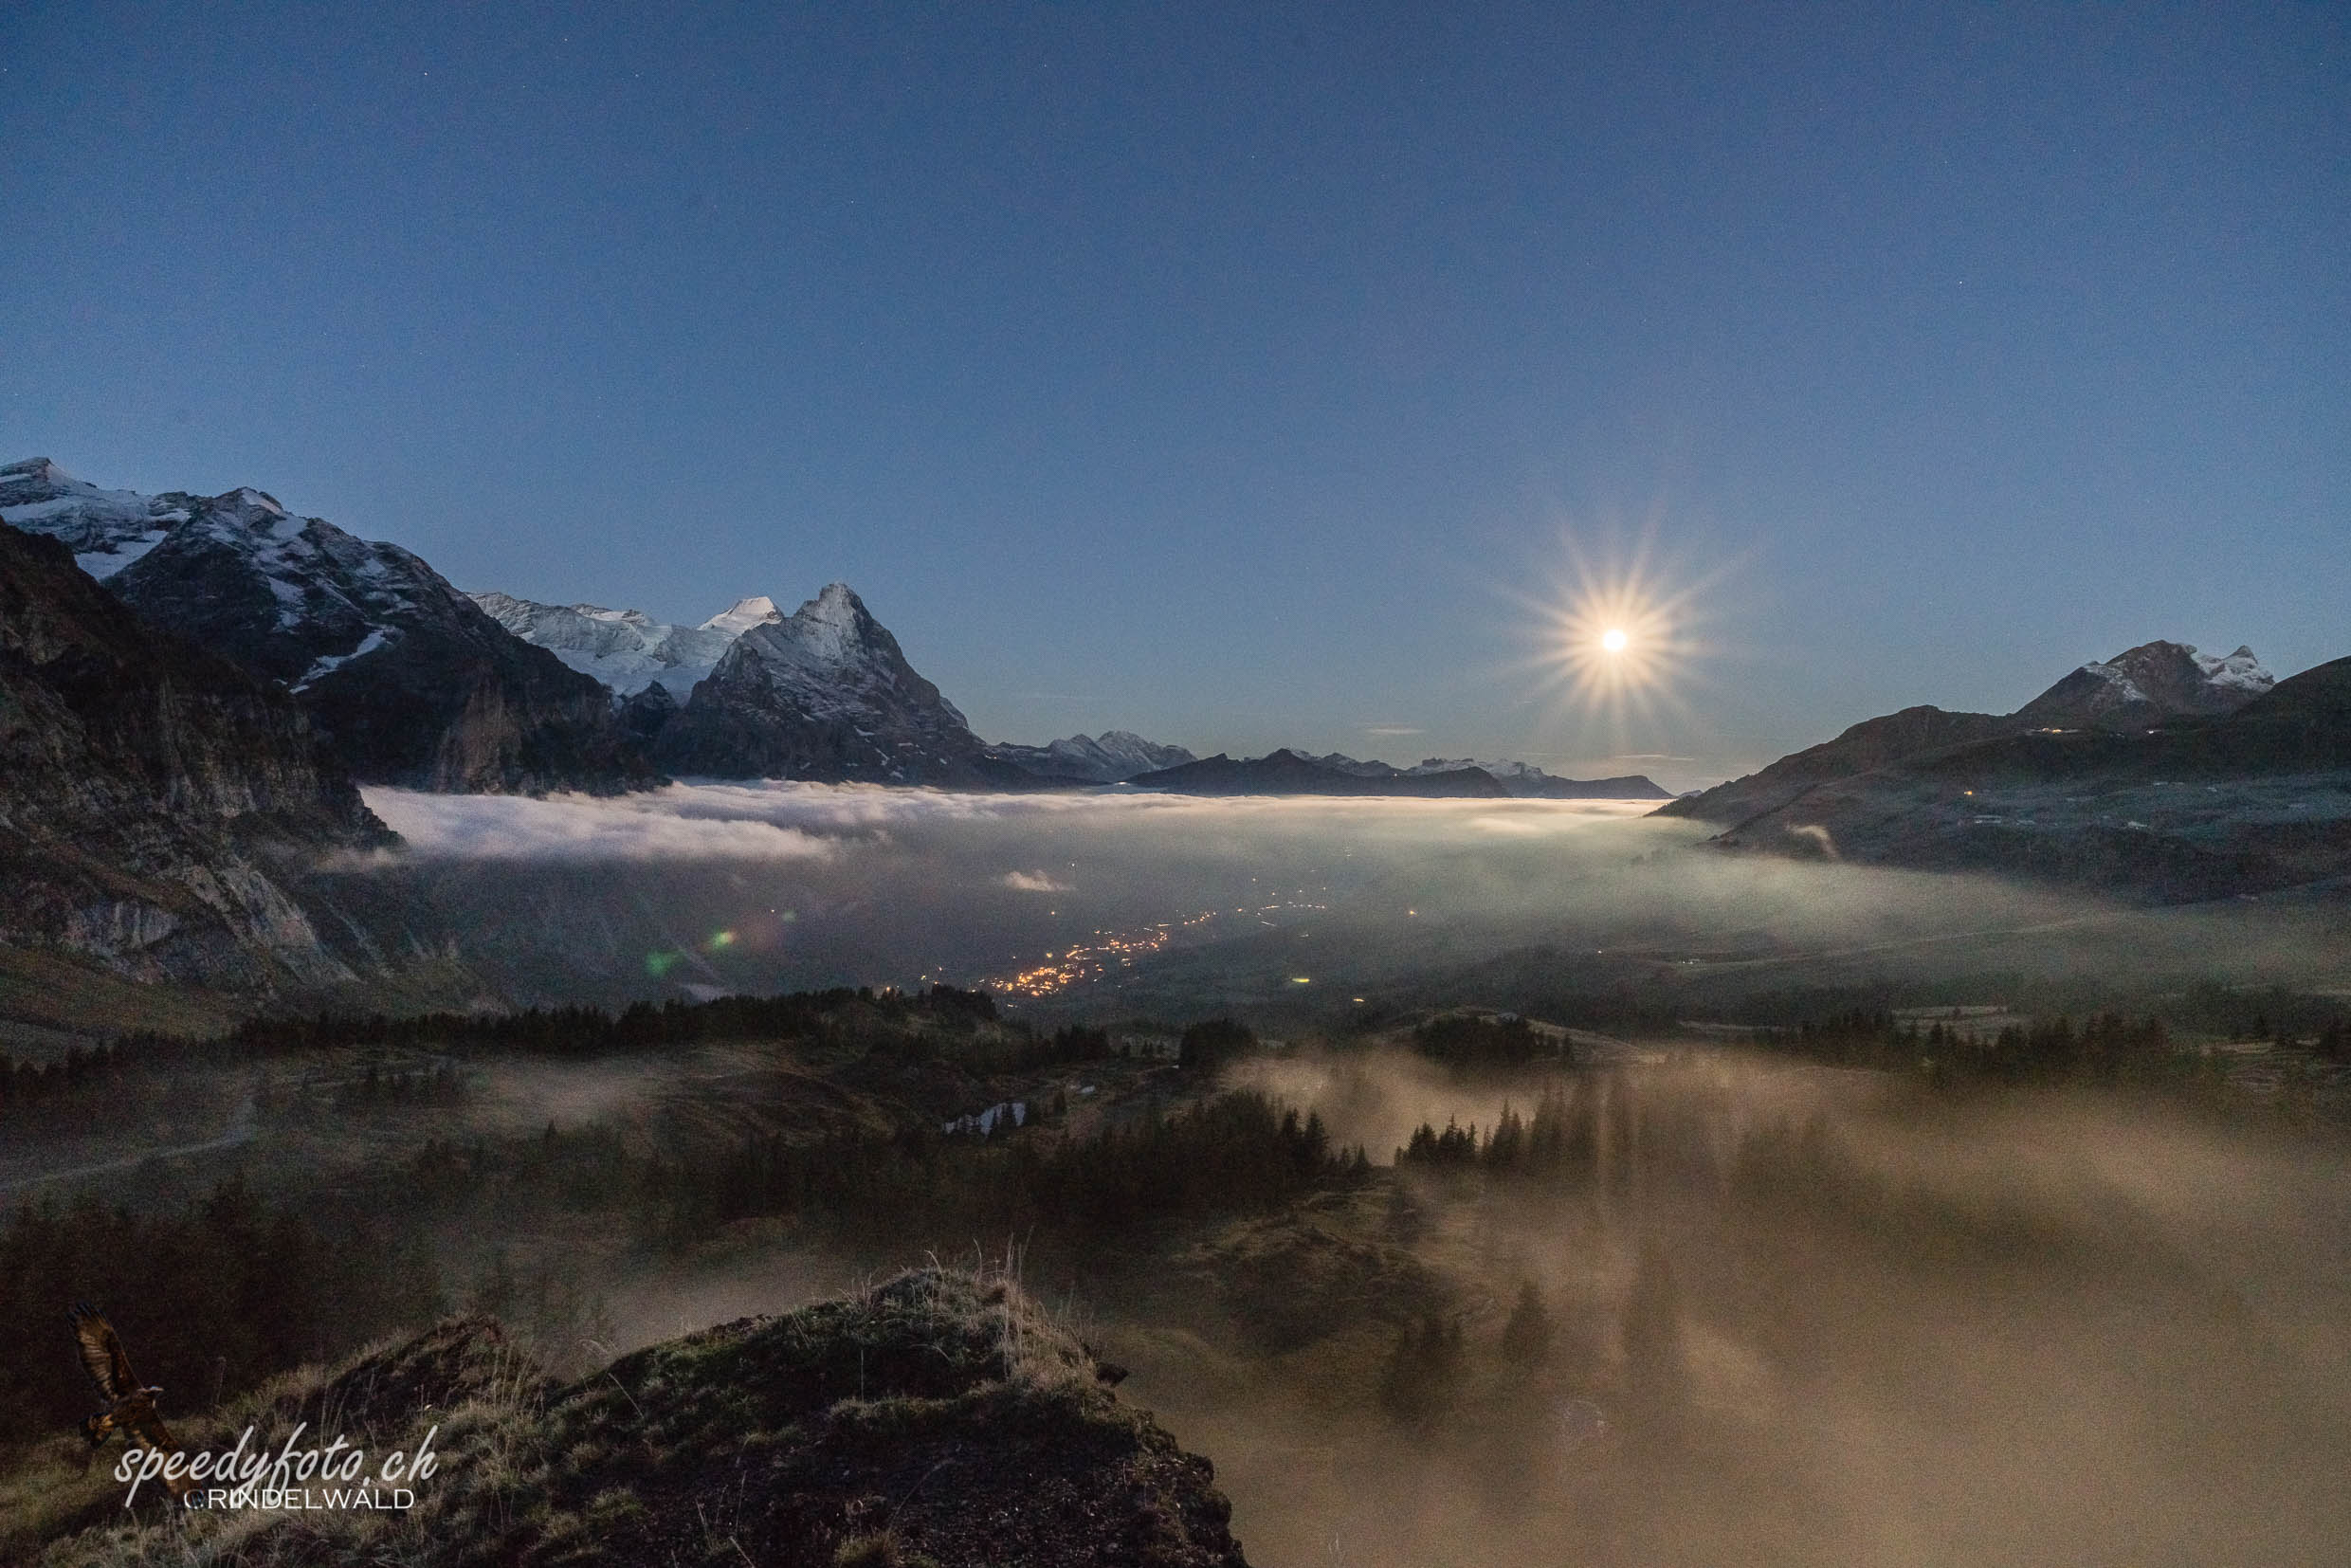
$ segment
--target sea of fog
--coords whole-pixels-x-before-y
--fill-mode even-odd
[[[2308,985],[2351,976],[2351,945],[2332,912],[2276,903],[2146,910],[2074,891],[1731,853],[1707,845],[1704,827],[1649,816],[1649,803],[1304,798],[1205,799],[1121,791],[1017,795],[769,782],[682,785],[618,798],[459,796],[371,789],[366,799],[406,844],[343,874],[400,881],[443,914],[459,955],[514,1000],[623,1000],[851,985],[984,984],[1029,1012],[1194,1014],[1224,1008],[1343,1015],[1358,997],[1518,1003],[1523,993],[1672,981],[1697,996],[1813,985],[1994,975],[2089,977],[2122,987],[2206,978]]]

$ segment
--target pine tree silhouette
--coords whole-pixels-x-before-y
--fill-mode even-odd
[[[1530,1281],[1523,1284],[1516,1305],[1503,1331],[1500,1350],[1506,1360],[1523,1367],[1538,1366],[1548,1358],[1554,1332],[1552,1321],[1534,1284]]]

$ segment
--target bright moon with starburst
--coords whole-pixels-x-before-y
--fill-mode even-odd
[[[1558,720],[1605,720],[1628,734],[1668,712],[1686,715],[1686,690],[1692,683],[1704,647],[1697,633],[1704,615],[1701,599],[1708,583],[1657,565],[1645,542],[1629,560],[1604,567],[1586,558],[1570,538],[1568,573],[1546,598],[1528,601],[1536,615],[1531,663],[1542,684],[1552,688]]]

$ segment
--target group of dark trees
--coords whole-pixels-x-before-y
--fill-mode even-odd
[[[341,1354],[380,1332],[428,1320],[449,1305],[422,1238],[432,1226],[494,1214],[509,1229],[561,1212],[611,1212],[655,1249],[694,1244],[731,1220],[791,1216],[838,1243],[875,1250],[967,1244],[975,1236],[1022,1235],[1035,1251],[1103,1243],[1163,1221],[1278,1208],[1303,1194],[1369,1179],[1365,1152],[1333,1145],[1322,1124],[1258,1094],[1239,1091],[1170,1114],[1149,1114],[1088,1139],[951,1139],[918,1123],[894,1133],[850,1130],[811,1143],[759,1137],[716,1158],[672,1159],[634,1154],[617,1131],[595,1125],[504,1140],[431,1141],[337,1208],[371,1216],[361,1224],[265,1201],[233,1179],[179,1213],[138,1214],[91,1202],[25,1204],[0,1229],[0,1340],[20,1350],[0,1362],[0,1441],[61,1430],[88,1413],[91,1398],[62,1314],[65,1304],[87,1299],[111,1315],[144,1377],[173,1391],[166,1410],[199,1410],[287,1367]],[[473,1304],[529,1309],[550,1282],[520,1279],[496,1259]]]
[[[940,985],[917,993],[844,988],[775,996],[635,1004],[615,1013],[590,1007],[538,1008],[504,1013],[261,1015],[247,1019],[224,1035],[204,1038],[139,1032],[91,1047],[73,1047],[55,1061],[38,1066],[0,1055],[0,1114],[122,1079],[307,1052],[380,1058],[389,1051],[590,1057],[730,1039],[803,1039],[863,1044],[863,1034],[898,1039],[926,1028],[968,1035],[985,1030],[989,1043],[965,1053],[976,1072],[1012,1072],[1108,1055],[1108,1036],[1103,1030],[1069,1027],[1045,1037],[1023,1023],[1001,1023],[989,993]],[[456,1067],[408,1070],[403,1084],[379,1066],[378,1098],[396,1102],[404,1092],[425,1103],[445,1103],[460,1092]]]
[[[16,1107],[35,1105],[64,1091],[108,1081],[116,1075],[127,1047],[106,1042],[94,1048],[74,1047],[55,1061],[39,1065],[18,1062],[5,1054],[0,1054],[0,1114]]]
[[[537,1008],[503,1013],[439,1013],[401,1016],[324,1013],[303,1016],[257,1016],[241,1024],[216,1045],[238,1057],[356,1048],[441,1048],[581,1057],[742,1038],[794,1038],[815,1033],[839,1013],[863,1009],[892,1024],[922,1019],[968,1027],[997,1022],[995,1005],[988,992],[938,985],[920,992],[840,988],[763,997],[728,996],[702,1002],[635,1003],[616,1013],[591,1007]],[[141,1043],[186,1046],[186,1042],[152,1038]]]
[[[454,1063],[446,1062],[421,1065],[410,1068],[388,1068],[372,1059],[359,1075],[337,1089],[335,1102],[345,1110],[384,1106],[453,1106],[465,1098],[465,1079]]]
[[[1457,1315],[1429,1313],[1406,1322],[1381,1374],[1377,1391],[1380,1406],[1393,1418],[1409,1426],[1424,1426],[1442,1414],[1457,1391],[1466,1353],[1464,1325]]]
[[[1255,1034],[1245,1026],[1230,1018],[1222,1017],[1193,1024],[1184,1030],[1179,1041],[1178,1066],[1189,1073],[1212,1073],[1226,1064],[1254,1050],[1258,1043]]]
[[[117,1327],[141,1380],[164,1387],[166,1414],[199,1410],[292,1366],[338,1354],[393,1327],[428,1321],[447,1306],[429,1249],[363,1223],[321,1226],[291,1207],[267,1202],[239,1179],[230,1179],[177,1212],[141,1214],[88,1200],[22,1206],[0,1230],[0,1443],[46,1435],[79,1422],[100,1405],[82,1366],[64,1309],[83,1300],[97,1305]]]
[[[2026,1026],[2008,1025],[1987,1039],[1959,1021],[1924,1021],[1858,1009],[1802,1023],[1764,1037],[1766,1046],[1820,1062],[1915,1073],[1941,1082],[2065,1080],[2160,1083],[2193,1079],[2204,1070],[2200,1055],[2174,1049],[2162,1020],[2152,1016],[2133,1020],[2114,1012],[2094,1012],[2078,1026],[2067,1015],[2037,1019]]]
[[[1398,1168],[1546,1173],[1590,1170],[1597,1160],[1602,1140],[1602,1121],[1614,1075],[1585,1071],[1549,1083],[1539,1095],[1532,1117],[1523,1117],[1506,1101],[1490,1132],[1482,1139],[1476,1123],[1465,1127],[1450,1120],[1442,1131],[1424,1121],[1394,1155]]]
[[[943,1137],[918,1126],[889,1136],[856,1130],[810,1144],[765,1137],[746,1143],[725,1158],[653,1163],[645,1173],[641,1200],[659,1234],[689,1241],[726,1222],[765,1215],[803,1215],[854,1237],[1037,1233],[1046,1238],[1102,1240],[1161,1220],[1278,1208],[1303,1193],[1367,1180],[1371,1170],[1364,1150],[1334,1148],[1319,1117],[1301,1118],[1260,1093],[1232,1092],[1173,1114],[1150,1114],[1089,1139],[1048,1141],[1018,1137],[982,1141]]]
[[[1551,1053],[1523,1018],[1447,1013],[1417,1027],[1412,1037],[1417,1050],[1432,1059],[1461,1067],[1520,1067]]]

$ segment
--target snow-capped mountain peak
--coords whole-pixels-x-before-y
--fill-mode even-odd
[[[2266,693],[2275,685],[2276,678],[2262,665],[2249,646],[2240,645],[2233,653],[2223,656],[2204,654],[2190,648],[2191,654],[2213,686],[2244,691],[2249,698]]]
[[[805,603],[789,618],[778,622],[772,635],[778,647],[789,645],[799,657],[826,665],[869,664],[885,640],[891,656],[899,653],[894,641],[877,623],[852,590],[844,582],[829,583],[816,597]]]
[[[151,497],[128,490],[108,490],[77,478],[46,458],[32,458],[0,466],[0,520],[27,531],[57,537],[75,552],[77,564],[93,576],[106,578],[141,556],[163,539],[170,529],[188,519],[192,499],[184,495]]]
[[[726,611],[710,617],[698,629],[721,632],[732,638],[755,626],[777,622],[784,618],[774,600],[765,594],[743,597]]]
[[[2105,660],[2086,663],[2012,716],[2027,726],[2137,728],[2185,716],[2214,717],[2229,713],[2269,689],[2276,683],[2247,647],[2222,657],[2200,654],[2192,645],[2159,640],[2136,647]]]
[[[985,776],[989,762],[960,712],[908,665],[896,640],[846,584],[835,582],[789,616],[754,623],[734,641],[679,714],[661,728],[656,757],[672,771],[689,775],[857,778],[900,782],[962,780]]]
[[[1193,753],[1182,747],[1157,743],[1130,731],[1109,730],[1096,738],[1081,734],[1051,741],[1041,747],[1007,742],[989,747],[990,755],[1040,777],[1084,780],[1105,784],[1121,782],[1137,775],[1196,760]]]
[[[694,628],[664,623],[636,609],[614,610],[589,604],[549,605],[492,591],[472,593],[475,603],[516,636],[551,651],[568,666],[601,682],[620,699],[631,698],[659,684],[682,702],[712,669],[744,629],[782,619],[767,596],[748,597]]]

